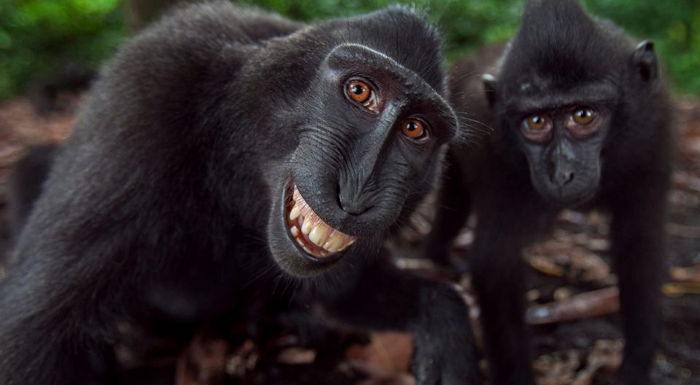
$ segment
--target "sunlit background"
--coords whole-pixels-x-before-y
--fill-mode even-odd
[[[6,0],[0,2],[0,100],[22,94],[32,82],[68,66],[88,69],[95,68],[116,49],[123,40],[144,24],[165,4],[174,0]],[[654,39],[677,93],[700,95],[700,0],[586,0],[588,11],[612,20],[640,39]],[[515,32],[523,0],[420,0],[408,3],[425,10],[442,31],[445,38],[445,48],[448,59],[467,53],[482,45],[507,39]],[[312,20],[363,13],[398,1],[387,0],[243,0],[281,13],[297,20]]]

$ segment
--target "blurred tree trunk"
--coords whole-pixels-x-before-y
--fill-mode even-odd
[[[136,32],[144,27],[159,16],[164,11],[169,7],[183,0],[129,0],[125,1],[128,24],[132,32]]]

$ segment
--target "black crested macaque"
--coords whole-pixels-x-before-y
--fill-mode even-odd
[[[457,117],[444,98],[445,84],[438,33],[410,9],[397,6],[363,16],[304,26],[275,15],[218,1],[177,9],[127,43],[99,75],[73,135],[57,154],[41,194],[24,227],[15,250],[16,257],[0,287],[0,383],[4,385],[104,384],[116,378],[114,350],[123,323],[169,325],[174,329],[219,317],[243,317],[250,305],[273,295],[293,296],[296,301],[319,301],[329,315],[367,329],[405,329],[415,333],[414,371],[419,385],[478,384],[467,306],[453,288],[394,269],[383,246],[384,238],[396,230],[431,188],[448,143],[457,135]]]
[[[621,316],[626,345],[618,382],[627,385],[647,385],[660,327],[659,289],[663,274],[664,222],[672,140],[672,109],[660,75],[652,42],[636,43],[619,28],[606,21],[589,17],[575,0],[535,0],[527,4],[518,34],[496,54],[493,47],[454,65],[450,73],[450,96],[464,126],[487,125],[495,131],[477,147],[456,144],[450,148],[446,174],[433,230],[426,242],[426,251],[432,259],[447,264],[449,246],[473,207],[478,222],[470,260],[471,276],[479,300],[491,375],[495,385],[535,384],[524,318],[524,266],[521,249],[549,229],[558,211],[565,207],[599,208],[611,213],[611,250],[621,293]]]

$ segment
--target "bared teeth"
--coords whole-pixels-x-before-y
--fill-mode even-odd
[[[302,218],[302,220],[306,219],[303,223],[301,227],[301,231],[304,235],[308,235],[311,232],[313,224],[309,217],[306,218]]]
[[[289,219],[292,221],[296,220],[299,216],[301,212],[301,210],[299,206],[295,205],[290,211],[289,215]]]
[[[344,250],[355,242],[357,238],[343,233],[324,222],[310,207],[305,201],[296,187],[294,186],[292,195],[291,204],[288,215],[289,232],[304,251],[311,255],[318,257],[325,257]]]
[[[319,246],[322,246],[325,242],[328,236],[331,231],[331,228],[323,224],[317,224],[311,231],[308,235],[308,238],[314,243]]]
[[[324,244],[323,247],[325,249],[332,252],[336,252],[340,251],[354,243],[355,239],[346,235],[338,232],[334,232],[328,239]]]

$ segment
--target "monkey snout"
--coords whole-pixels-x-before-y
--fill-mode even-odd
[[[549,169],[548,175],[552,184],[558,187],[563,187],[569,184],[574,180],[575,176],[576,165],[569,159],[553,159],[548,163]]]
[[[561,187],[565,186],[573,181],[575,175],[572,170],[556,170],[553,176],[552,182]]]
[[[338,195],[338,202],[342,210],[347,213],[353,215],[359,215],[364,213],[371,207],[364,200],[354,194],[341,191]]]
[[[352,215],[359,215],[367,211],[368,207],[360,203],[354,201],[344,202],[341,199],[341,209],[346,212]]]

